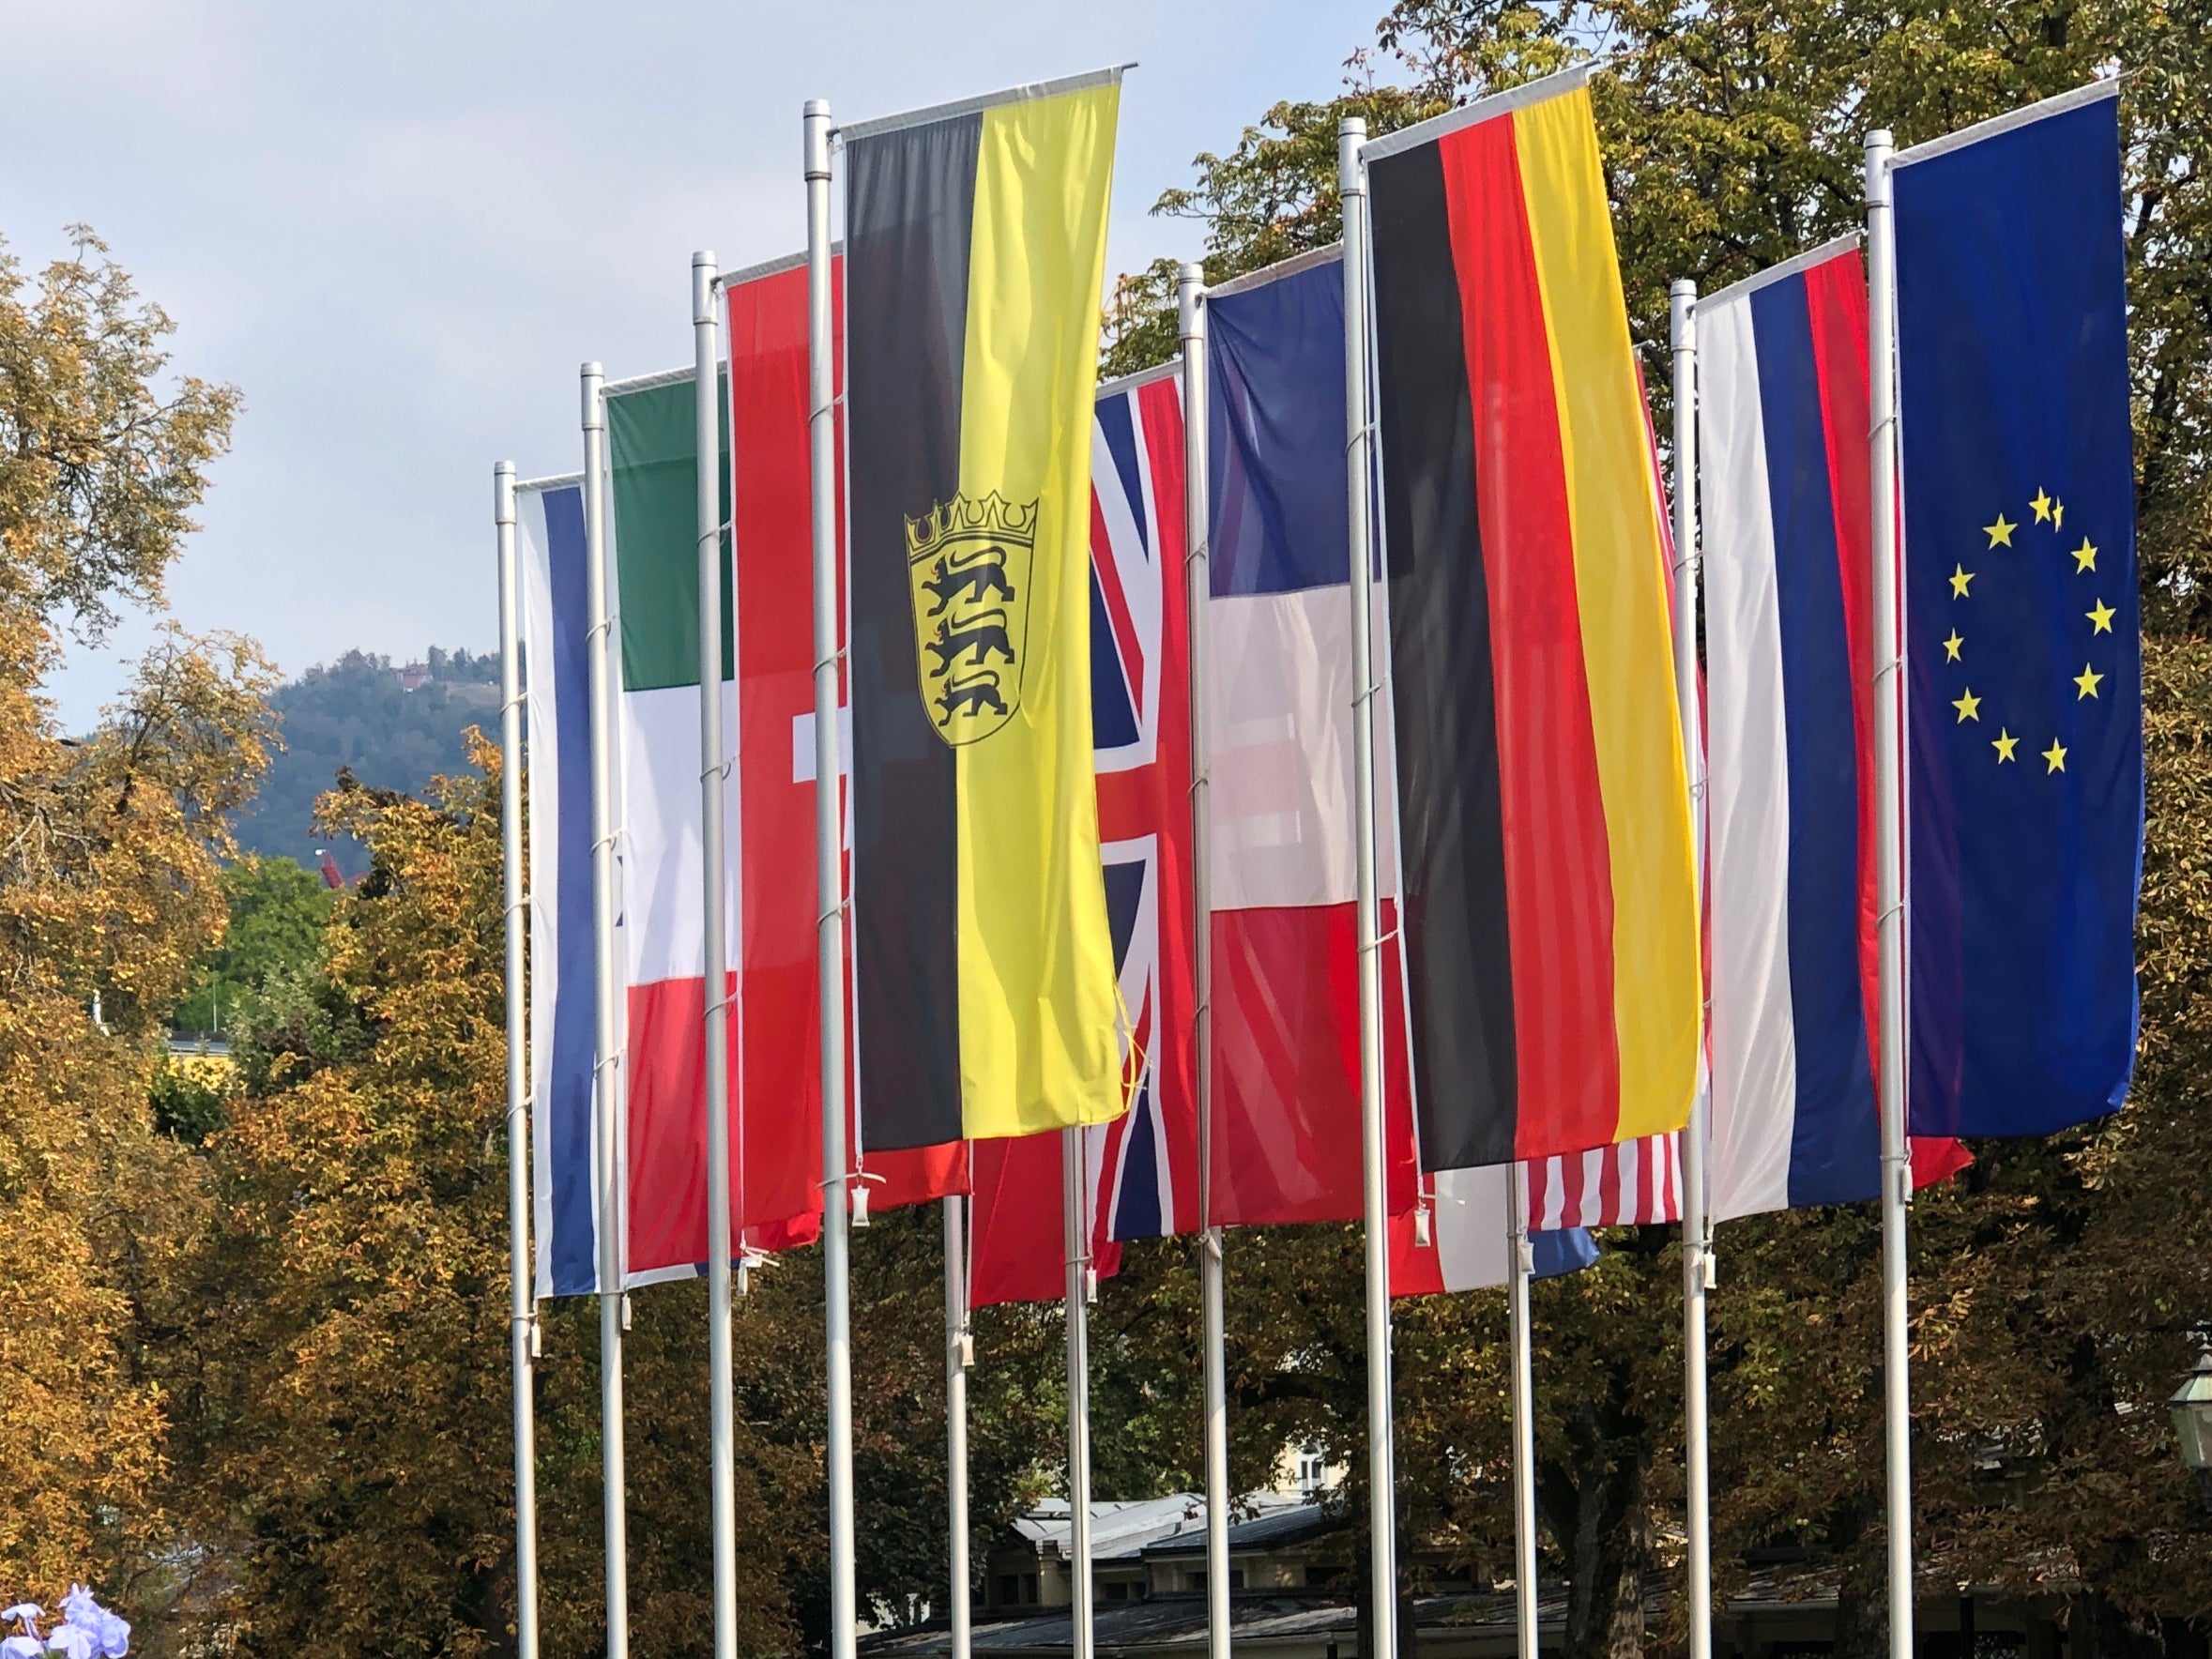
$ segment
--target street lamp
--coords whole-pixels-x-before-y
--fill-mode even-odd
[[[2194,1473],[2204,1506],[2212,1511],[2212,1346],[2203,1349],[2193,1368],[2168,1402],[2185,1465]]]

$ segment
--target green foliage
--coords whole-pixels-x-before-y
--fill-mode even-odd
[[[335,899],[319,875],[288,859],[246,854],[223,873],[229,920],[221,942],[196,969],[192,987],[171,1018],[174,1029],[213,1033],[235,1024],[242,1002],[279,974],[296,974],[313,965],[320,953],[322,934]]]
[[[203,1144],[209,1134],[223,1126],[227,1117],[226,1104],[230,1092],[226,1079],[217,1070],[197,1068],[174,1059],[154,1069],[148,1090],[155,1128],[161,1134],[193,1145]]]

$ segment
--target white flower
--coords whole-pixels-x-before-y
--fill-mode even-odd
[[[65,1653],[69,1659],[94,1659],[99,1651],[99,1639],[92,1630],[75,1624],[66,1622],[55,1627],[49,1635],[47,1644],[49,1651]]]
[[[46,1650],[43,1642],[35,1636],[18,1635],[0,1641],[0,1659],[42,1659]]]
[[[99,1605],[88,1587],[72,1584],[62,1604],[70,1624],[88,1633],[96,1643],[102,1659],[120,1659],[128,1652],[130,1626],[128,1621]]]
[[[23,1601],[0,1611],[0,1624],[19,1621],[27,1632],[33,1636],[37,1635],[37,1621],[44,1617],[43,1610],[38,1605]]]

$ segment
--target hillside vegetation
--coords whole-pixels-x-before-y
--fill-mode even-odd
[[[317,664],[279,687],[270,699],[283,749],[274,756],[255,801],[237,826],[238,843],[248,852],[295,859],[313,869],[317,849],[328,847],[349,879],[367,869],[367,851],[350,836],[317,835],[313,827],[314,800],[336,784],[341,768],[364,785],[419,795],[438,775],[461,772],[469,764],[463,734],[473,723],[496,738],[498,717],[498,656],[432,647],[420,663],[396,667],[388,656],[350,650],[328,665]]]

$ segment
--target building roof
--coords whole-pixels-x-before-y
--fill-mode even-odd
[[[1091,1505],[1091,1557],[1094,1564],[1121,1560],[1136,1561],[1147,1545],[1187,1530],[1203,1541],[1205,1506],[1203,1499],[1194,1494],[1181,1493],[1159,1499],[1123,1502],[1098,1502]],[[1070,1553],[1071,1511],[1064,1499],[1043,1500],[1014,1522],[1014,1532],[1044,1552],[1067,1560]]]
[[[1321,1533],[1341,1523],[1318,1502],[1308,1499],[1263,1501],[1259,1513],[1231,1522],[1227,1534],[1230,1553],[1277,1548]],[[1205,1548],[1203,1502],[1196,1530],[1170,1535],[1144,1548],[1146,1559],[1203,1555]]]
[[[1091,1505],[1091,1552],[1094,1564],[1135,1561],[1160,1556],[1201,1555],[1205,1549],[1206,1502],[1198,1493],[1176,1493],[1161,1499],[1122,1502],[1096,1502]],[[1274,1547],[1321,1531],[1333,1523],[1317,1501],[1264,1492],[1245,1500],[1258,1512],[1229,1525],[1231,1552]],[[1044,1499],[1014,1522],[1014,1533],[1039,1550],[1063,1560],[1069,1559],[1070,1508],[1063,1499]]]

